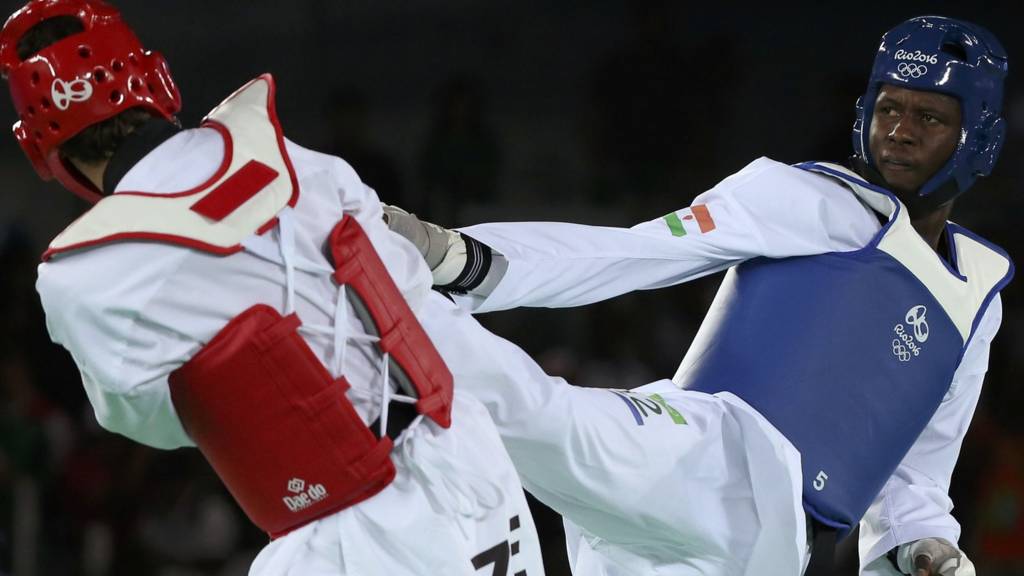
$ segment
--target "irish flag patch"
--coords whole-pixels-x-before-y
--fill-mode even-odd
[[[716,226],[709,210],[706,205],[698,204],[679,211],[670,213],[664,217],[669,229],[673,236],[680,237],[697,232],[703,234],[714,230]]]

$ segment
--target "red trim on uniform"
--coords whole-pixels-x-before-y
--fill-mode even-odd
[[[125,232],[55,249],[50,247],[42,256],[42,261],[47,261],[55,255],[69,251],[98,245],[107,242],[126,240],[155,240],[180,245],[220,255],[230,255],[243,250],[241,245],[222,247],[175,235],[143,232]],[[225,103],[240,92],[259,80],[265,80],[268,84],[267,108],[269,120],[274,128],[280,152],[289,173],[289,177],[292,184],[292,193],[288,205],[294,207],[297,203],[300,193],[296,171],[288,154],[281,125],[276,110],[276,83],[271,74],[266,73],[251,81],[225,99]],[[182,197],[198,193],[211,186],[224,175],[230,166],[234,153],[233,140],[230,133],[222,123],[206,118],[200,126],[215,129],[222,136],[224,143],[224,157],[220,166],[214,175],[200,186],[186,191],[169,194],[138,192],[120,192],[116,194],[166,198]],[[276,226],[277,220],[276,216],[255,230],[257,234],[262,234]]]
[[[272,125],[274,126],[279,146],[290,176],[293,188],[293,192],[288,204],[289,206],[294,207],[298,202],[300,190],[295,169],[287,152],[283,132],[276,109],[276,83],[271,73],[265,73],[256,78],[266,80],[269,86],[268,93],[268,103],[267,107]]]
[[[113,242],[131,240],[154,241],[182,246],[219,255],[225,256],[237,253],[244,248],[240,245],[225,247],[217,246],[185,237],[166,234],[139,232],[126,232],[60,248],[50,248],[42,255],[42,261],[47,261],[56,255],[70,251],[82,249]]]
[[[701,233],[706,233],[714,230],[716,226],[706,205],[695,205],[691,207],[691,211],[694,215],[699,226]]]
[[[224,155],[221,163],[214,175],[196,187],[184,191],[172,193],[161,193],[132,191],[116,192],[117,195],[122,195],[165,198],[174,198],[183,197],[199,193],[207,189],[219,180],[227,171],[233,159],[234,151],[233,139],[229,131],[224,125],[214,121],[206,121],[200,127],[205,128],[212,128],[220,134],[224,143]]]
[[[213,190],[190,207],[192,211],[217,221],[222,220],[266,187],[278,177],[279,172],[256,160],[251,160],[240,169],[224,181]]]
[[[278,217],[275,217],[258,229],[256,233],[258,235],[262,235],[276,227],[279,221]]]

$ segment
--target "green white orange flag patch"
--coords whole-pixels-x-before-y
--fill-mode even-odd
[[[689,233],[698,233],[703,234],[711,231],[715,229],[716,225],[707,206],[702,204],[697,204],[685,209],[670,213],[663,217],[669,229],[673,236],[680,237],[685,236]]]

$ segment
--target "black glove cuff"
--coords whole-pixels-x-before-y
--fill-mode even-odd
[[[904,573],[899,569],[898,558],[898,553],[899,547],[897,546],[889,551],[886,555],[886,558],[890,561],[893,566],[899,573]]]
[[[458,294],[464,294],[476,288],[483,282],[490,270],[492,262],[492,251],[490,247],[460,232],[460,234],[466,245],[466,264],[462,271],[453,282],[443,286],[434,287],[440,291]]]

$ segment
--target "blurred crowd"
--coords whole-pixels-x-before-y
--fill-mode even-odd
[[[727,154],[735,136],[718,112],[718,103],[734,94],[741,65],[731,65],[727,44],[712,36],[702,46],[681,48],[654,18],[635,22],[634,36],[593,65],[576,112],[573,161],[565,166],[545,156],[542,141],[528,166],[509,164],[507,149],[533,145],[490,109],[490,85],[475,73],[458,74],[439,84],[425,111],[426,128],[414,162],[403,162],[375,137],[375,104],[354,85],[337,86],[321,116],[329,127],[326,138],[289,134],[300,143],[346,158],[383,199],[448,227],[509,218],[564,219],[594,224],[627,226],[685,206],[698,193],[754,159]],[[0,576],[84,575],[241,576],[267,538],[249,525],[196,450],[160,452],[133,443],[98,428],[69,355],[50,343],[33,283],[41,245],[24,221],[0,227]],[[485,326],[522,346],[550,372],[582,386],[631,387],[672,375],[700,322],[721,277],[716,276],[669,289],[633,294],[584,308],[568,310],[520,310],[483,316]],[[963,531],[961,543],[985,576],[1024,576],[1024,421],[1018,413],[1024,402],[1024,280],[1019,279],[1003,292],[1004,323],[993,347],[985,391],[966,440],[951,490]],[[980,183],[956,208],[953,218],[1005,247],[1013,257],[1024,254],[1024,237],[1015,233],[1024,198],[1019,193],[1024,172],[1024,97],[1009,100],[1010,142],[993,177]],[[820,138],[804,139],[775,157],[781,161],[842,160],[848,155],[853,100],[863,89],[858,76],[806,97],[834,123],[816,127]],[[536,512],[551,576],[569,575],[559,518],[538,504]],[[848,574],[855,574],[855,547],[848,541],[840,550]],[[682,67],[703,81],[698,90],[677,73]],[[696,56],[714,45],[715,62]],[[4,166],[23,159],[3,158]]]

